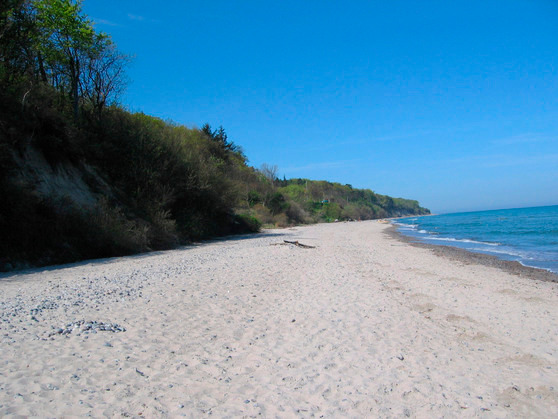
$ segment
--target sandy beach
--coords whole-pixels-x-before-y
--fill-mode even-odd
[[[151,417],[320,417],[558,417],[558,285],[550,274],[530,275],[530,270],[505,269],[462,254],[458,257],[410,244],[391,235],[391,226],[373,221],[318,225],[266,231],[262,234],[204,243],[171,251],[43,269],[0,276],[0,417],[15,415],[50,417],[73,415]],[[298,241],[316,248],[303,248],[283,242]]]

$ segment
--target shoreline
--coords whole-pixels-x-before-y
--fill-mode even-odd
[[[501,259],[496,256],[487,254],[474,252],[449,245],[435,245],[427,243],[423,243],[412,237],[405,235],[397,230],[396,225],[390,224],[390,228],[385,234],[409,245],[430,250],[435,254],[456,261],[467,264],[478,264],[489,267],[495,267],[513,275],[544,281],[558,283],[558,274],[544,269],[526,266],[516,261],[512,261]]]

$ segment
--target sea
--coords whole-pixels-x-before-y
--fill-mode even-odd
[[[496,210],[413,217],[399,219],[391,221],[401,233],[424,243],[457,247],[465,250],[492,255],[505,260],[516,261],[526,266],[542,269],[558,273],[558,205],[552,206]]]

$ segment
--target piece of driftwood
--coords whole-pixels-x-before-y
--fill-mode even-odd
[[[315,246],[312,246],[300,243],[297,241],[290,241],[284,240],[284,243],[288,244],[292,244],[302,248],[315,248]]]
[[[316,248],[316,246],[312,246],[300,243],[301,242],[295,241],[290,241],[284,240],[284,242],[278,243],[271,243],[270,245],[276,246],[279,245],[290,245],[288,244],[294,245],[298,247],[305,248]]]

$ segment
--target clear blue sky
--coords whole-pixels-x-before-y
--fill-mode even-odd
[[[131,82],[121,102],[129,108],[189,126],[223,125],[231,140],[242,146],[252,165],[277,164],[280,176],[330,180],[390,195],[416,199],[435,212],[442,212],[558,204],[558,0],[413,1],[193,1],[83,0],[83,11],[95,21],[97,29],[111,34],[121,51],[135,56],[128,73]]]

